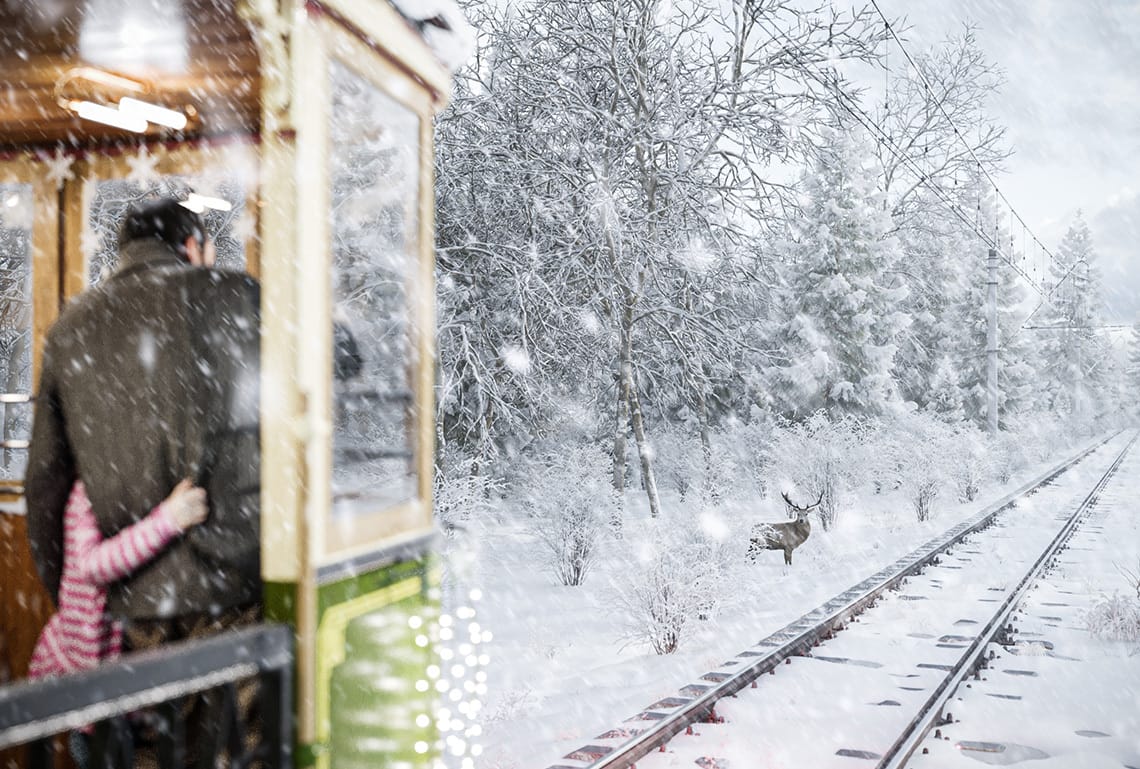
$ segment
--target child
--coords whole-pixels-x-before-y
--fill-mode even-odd
[[[102,538],[81,480],[74,484],[64,515],[64,559],[57,611],[45,627],[36,645],[29,670],[29,678],[60,675],[93,668],[102,661],[117,658],[121,652],[122,630],[120,623],[105,619],[106,586],[132,572],[158,555],[170,541],[192,526],[202,522],[207,516],[206,492],[183,479],[169,496],[144,518],[107,539]]]

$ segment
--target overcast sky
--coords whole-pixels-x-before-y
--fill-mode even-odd
[[[1104,275],[1108,304],[1107,321],[1132,323],[1140,312],[1140,0],[878,0],[880,8],[890,17],[905,16],[910,26],[904,39],[913,55],[970,22],[977,24],[979,45],[1005,72],[1007,83],[991,104],[992,113],[1008,127],[1008,137],[1014,152],[998,185],[1049,248],[1055,249],[1077,210],[1081,208],[1092,233]]]

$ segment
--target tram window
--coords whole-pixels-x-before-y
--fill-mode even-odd
[[[332,105],[330,127],[330,155],[334,374],[333,510],[339,516],[373,512],[417,497],[415,405],[412,383],[417,365],[415,315],[410,301],[420,253],[416,207],[419,188],[419,117],[350,69],[334,60],[330,65]]]
[[[214,240],[218,267],[240,270],[246,268],[245,245],[249,227],[243,215],[247,192],[242,182],[233,178],[225,178],[213,183],[201,178],[185,176],[164,176],[153,182],[145,183],[131,179],[121,178],[92,180],[88,210],[88,230],[84,237],[83,249],[87,256],[88,285],[96,285],[113,271],[118,258],[118,230],[129,206],[153,198],[170,195],[186,197],[191,190],[224,200],[232,206],[229,211],[206,209],[203,213],[209,235]]]
[[[32,364],[32,251],[33,201],[31,184],[0,184],[0,374],[5,397],[0,405],[2,411],[4,448],[0,451],[0,479],[9,480],[22,478],[26,462],[26,452],[12,446],[12,442],[27,441],[30,431],[31,410],[26,402],[19,402],[31,392]]]

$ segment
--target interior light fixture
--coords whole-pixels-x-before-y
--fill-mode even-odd
[[[71,101],[68,106],[81,118],[101,123],[133,132],[142,133],[146,131],[148,125],[147,120],[136,115],[128,114],[107,106],[88,101]]]
[[[136,80],[93,67],[84,66],[72,68],[65,73],[62,84],[66,84],[77,80],[86,81],[114,89],[131,92],[142,93],[147,90],[145,84]]]
[[[124,97],[119,100],[119,111],[125,114],[139,117],[150,122],[177,130],[183,130],[187,124],[187,116],[181,112],[156,105],[130,97]]]
[[[180,202],[181,205],[196,213],[202,214],[207,208],[209,209],[227,212],[232,210],[232,204],[223,199],[214,197],[200,195],[192,192],[188,196],[186,200]]]

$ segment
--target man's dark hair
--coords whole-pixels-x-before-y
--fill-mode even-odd
[[[162,241],[180,255],[185,257],[185,242],[188,237],[192,237],[198,242],[200,247],[204,247],[206,231],[203,217],[182,205],[176,198],[164,198],[154,202],[134,205],[128,210],[120,232],[119,243],[121,247],[132,241],[154,238]]]

